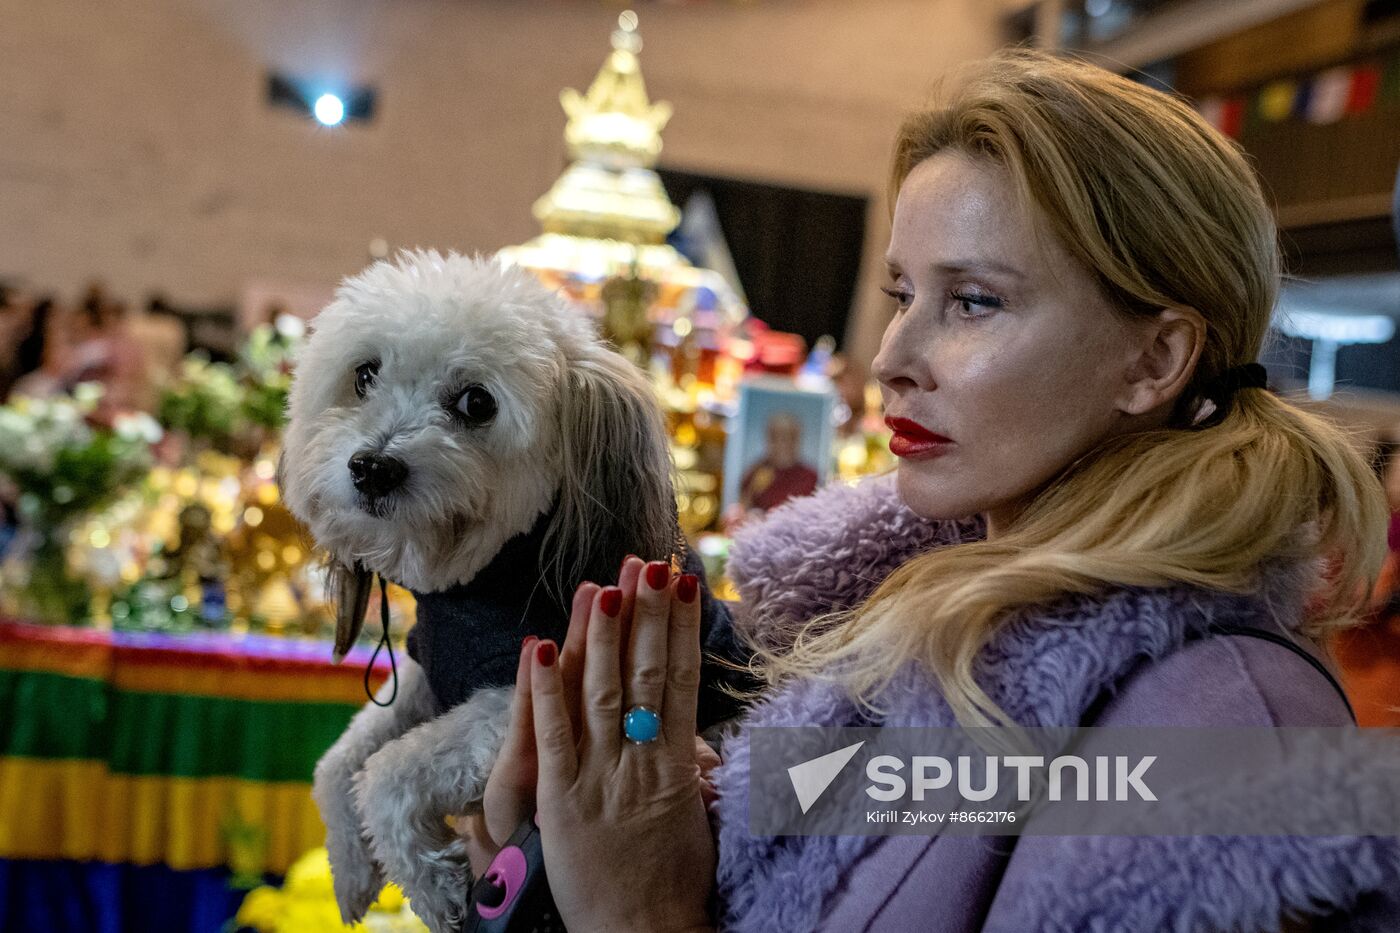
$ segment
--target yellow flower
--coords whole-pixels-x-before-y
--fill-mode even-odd
[[[371,910],[389,913],[397,913],[403,908],[406,899],[402,891],[397,885],[390,883],[385,886],[375,903],[371,906]]]
[[[363,930],[362,926],[347,927],[341,921],[339,911],[333,899],[327,901],[294,899],[288,906],[279,919],[276,933],[342,933],[347,930]]]
[[[253,927],[261,933],[365,933],[367,927],[363,924],[348,926],[342,923],[334,896],[327,850],[320,847],[307,853],[290,867],[282,891],[262,886],[249,893],[240,907],[236,920],[239,924]],[[410,906],[401,889],[392,884],[384,886],[367,919],[368,930],[398,933],[427,933],[427,927],[408,910]]]
[[[236,925],[253,927],[262,933],[274,933],[283,913],[284,897],[282,892],[268,886],[261,886],[250,891],[245,897],[236,915]]]
[[[284,885],[284,891],[299,898],[313,897],[318,898],[333,898],[333,888],[330,865],[327,850],[323,847],[312,850],[304,855],[293,864],[288,871]]]

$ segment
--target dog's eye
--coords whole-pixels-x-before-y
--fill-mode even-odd
[[[368,390],[374,383],[380,367],[380,361],[372,360],[361,364],[355,369],[355,392],[360,399],[365,398]]]
[[[474,425],[483,424],[492,419],[497,411],[497,405],[493,396],[482,385],[472,385],[467,387],[456,403],[456,409],[465,418],[467,422]]]

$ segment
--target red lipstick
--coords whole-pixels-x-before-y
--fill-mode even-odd
[[[948,438],[930,431],[912,420],[901,418],[890,417],[884,420],[894,434],[890,441],[890,450],[896,456],[906,459],[915,460],[930,459],[942,455],[950,450],[954,442]]]

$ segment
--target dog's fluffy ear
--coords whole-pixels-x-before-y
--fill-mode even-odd
[[[333,661],[338,664],[353,646],[362,629],[372,587],[372,573],[360,566],[350,567],[341,562],[333,560],[328,568],[328,590],[333,599],[335,615],[335,639]]]
[[[331,600],[335,617],[334,663],[339,663],[353,646],[362,629],[372,587],[372,573],[359,566],[351,567],[331,557],[326,569],[327,592]],[[285,496],[285,487],[287,452],[284,448],[277,459],[275,481]]]
[[[637,367],[615,352],[598,347],[582,358],[568,361],[560,411],[562,479],[557,510],[544,543],[555,571],[552,582],[565,601],[579,580],[612,580],[623,557],[630,552],[648,560],[670,559],[680,540],[672,481],[672,465],[663,416],[651,386]]]

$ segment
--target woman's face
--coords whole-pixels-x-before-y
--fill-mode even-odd
[[[1111,308],[1091,277],[1055,242],[1038,243],[1031,214],[1018,203],[1011,178],[996,164],[949,151],[922,162],[908,175],[897,200],[888,255],[889,287],[900,307],[885,333],[872,369],[882,388],[887,418],[895,434],[890,447],[899,457],[898,484],[902,498],[914,511],[928,518],[959,518],[986,512],[991,533],[999,533],[1043,484],[1101,439],[1138,421],[1143,396],[1132,391],[1144,348],[1153,341],[1145,327]]]

